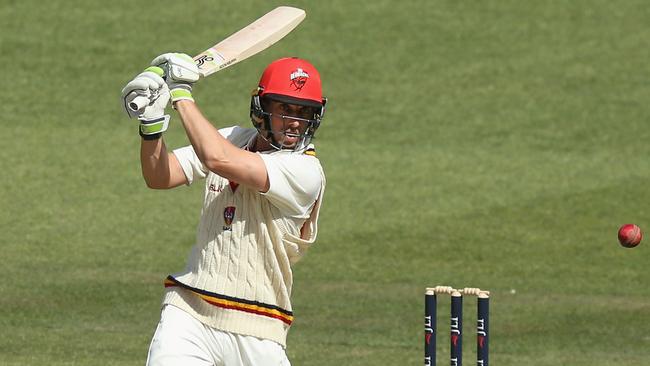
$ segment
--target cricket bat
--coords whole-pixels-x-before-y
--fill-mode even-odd
[[[305,10],[287,6],[281,6],[274,9],[240,30],[208,49],[193,58],[197,65],[201,76],[206,77],[216,72],[224,69],[250,57],[264,50],[284,37],[295,28],[306,16]],[[129,108],[136,111],[148,105],[150,101],[148,97],[138,96],[129,103]]]

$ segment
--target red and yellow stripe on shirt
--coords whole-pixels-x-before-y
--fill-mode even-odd
[[[172,287],[177,286],[183,288],[192,292],[210,304],[221,308],[240,311],[268,317],[280,320],[290,326],[293,320],[293,313],[277,306],[250,300],[242,299],[214,293],[191,287],[180,282],[170,275],[164,281],[165,287]]]

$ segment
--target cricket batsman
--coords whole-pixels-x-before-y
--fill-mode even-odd
[[[285,352],[287,334],[294,318],[291,301],[293,279],[291,266],[299,260],[316,239],[318,215],[325,187],[324,173],[311,142],[324,114],[326,99],[322,95],[320,75],[312,64],[300,58],[283,58],[268,64],[251,98],[250,117],[254,128],[231,127],[216,129],[196,105],[192,95],[192,86],[200,77],[193,59],[184,54],[168,53],[155,58],[150,67],[130,81],[122,91],[122,100],[128,115],[139,120],[141,170],[147,186],[154,189],[168,189],[205,180],[205,191],[195,244],[190,253],[185,269],[166,278],[161,317],[150,345],[147,366],[213,366],[290,365]],[[165,111],[170,101],[179,116],[191,145],[168,151],[163,136],[171,118]],[[151,102],[141,110],[133,111],[127,106],[137,96],[147,96]]]

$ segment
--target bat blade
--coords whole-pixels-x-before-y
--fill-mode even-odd
[[[296,27],[306,16],[305,10],[287,6],[281,6],[274,9],[252,23],[196,56],[194,58],[201,76],[205,77],[232,65],[264,50],[284,37]]]

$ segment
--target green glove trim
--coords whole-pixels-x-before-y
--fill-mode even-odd
[[[189,100],[194,101],[194,98],[192,98],[192,92],[186,89],[182,88],[178,88],[176,89],[172,89],[170,93],[172,98],[172,103],[176,102],[180,100]]]
[[[140,125],[140,129],[142,133],[148,135],[163,132],[166,130],[166,126],[165,126],[164,122],[155,122],[157,123],[147,124],[148,125],[142,124]]]
[[[171,95],[172,101],[174,101],[182,99],[188,99],[193,100],[192,94],[189,90],[181,88],[179,88],[171,90]]]
[[[160,139],[162,137],[162,133],[159,133],[151,135],[145,135],[140,132],[140,136],[141,136],[143,140],[149,141],[156,140]]]
[[[170,117],[169,115],[165,115],[157,119],[151,120],[147,120],[141,119],[139,129],[140,136],[148,140],[151,139],[156,139],[160,137],[162,133],[168,129]]]
[[[145,71],[148,71],[153,72],[161,77],[164,77],[164,70],[161,68],[157,66],[151,66],[145,69]]]

